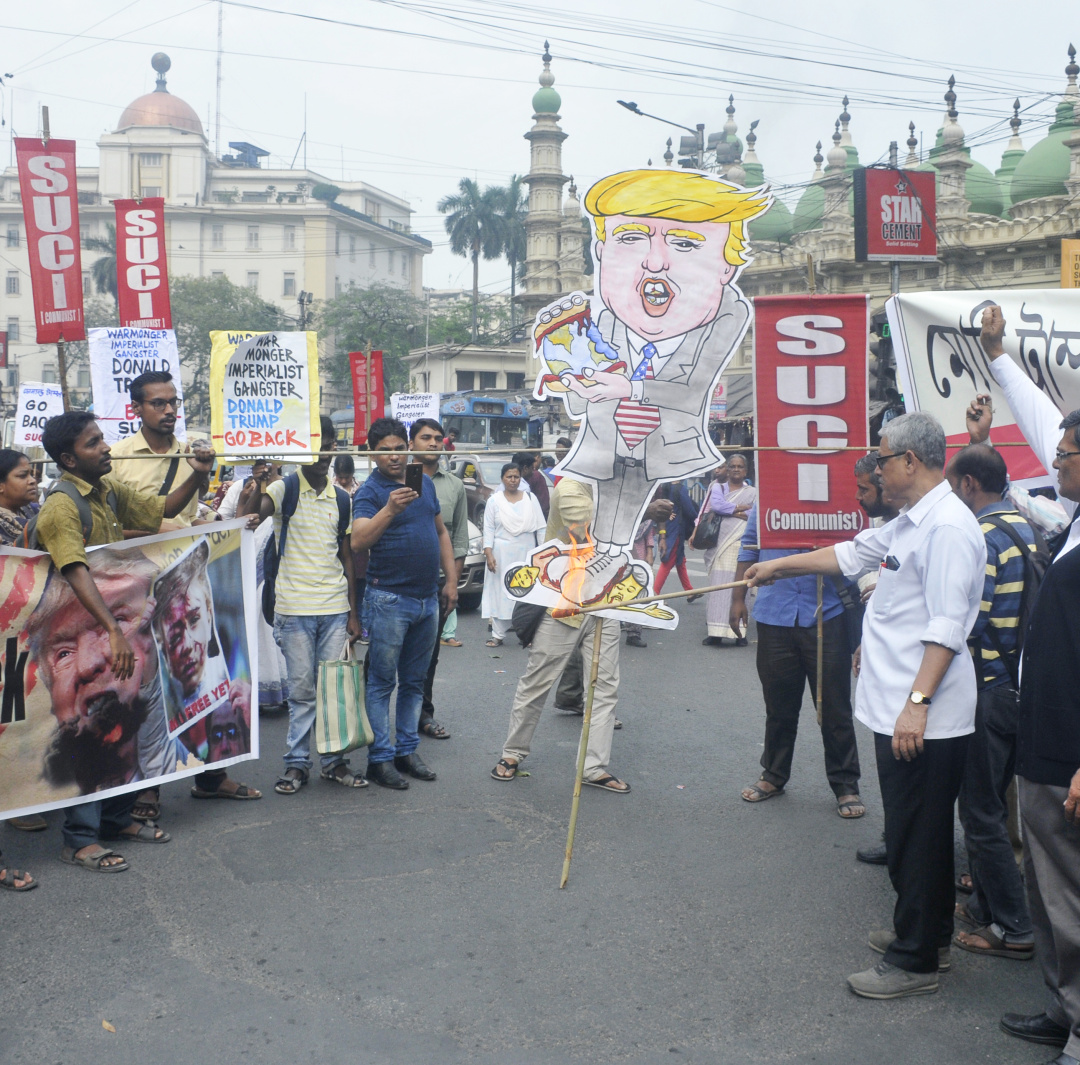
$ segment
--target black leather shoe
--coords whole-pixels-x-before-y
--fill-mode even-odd
[[[887,864],[887,852],[885,844],[883,843],[878,845],[858,848],[856,854],[858,860],[867,864],[882,865]]]
[[[395,757],[394,766],[400,771],[420,780],[435,781],[437,774],[427,766],[417,754]]]
[[[403,779],[393,765],[388,762],[369,763],[366,773],[367,778],[370,782],[380,786],[396,790],[406,790],[409,786],[409,782]]]
[[[999,1027],[1008,1034],[1035,1043],[1064,1047],[1068,1041],[1070,1033],[1069,1029],[1056,1023],[1044,1012],[1037,1015],[1025,1015],[1014,1013],[1007,1013],[1001,1019]],[[1063,1054],[1061,1065],[1067,1065],[1077,1060]]]

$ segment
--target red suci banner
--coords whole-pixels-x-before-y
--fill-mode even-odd
[[[75,155],[76,141],[50,139],[46,145],[38,138],[15,138],[16,155],[28,248],[35,314],[37,343],[85,340]]]
[[[153,329],[172,329],[167,270],[163,198],[145,198],[141,200],[115,200],[116,222],[117,288],[120,325],[124,327],[139,327]]]
[[[855,500],[854,463],[862,452],[839,449],[868,447],[868,297],[861,295],[806,296],[756,297],[754,333],[756,432],[759,447],[784,449],[759,451],[757,460],[759,541],[762,548],[808,548],[825,546],[850,539],[865,526],[866,516]]]
[[[383,378],[383,351],[373,351],[371,355],[370,376],[367,365],[367,358],[364,352],[349,352],[349,357],[353,386],[354,425],[353,446],[366,445],[368,428],[373,420],[382,417],[385,401]]]
[[[855,261],[889,261],[900,260],[937,262],[935,174],[896,169],[861,168],[855,171],[853,189],[855,220]]]

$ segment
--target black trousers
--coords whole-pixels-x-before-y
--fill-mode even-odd
[[[758,622],[757,666],[766,706],[766,725],[764,749],[761,759],[762,778],[777,788],[783,788],[789,780],[804,692],[807,682],[816,699],[817,625],[808,627],[767,625]],[[850,697],[851,685],[851,660],[844,617],[840,615],[825,622],[823,628],[823,663],[822,734],[827,779],[836,795],[857,794],[860,770]]]
[[[963,778],[969,736],[924,741],[924,751],[910,762],[893,758],[892,737],[875,733],[875,751],[885,824],[885,838],[890,879],[897,896],[894,914],[895,939],[884,956],[886,961],[912,973],[937,972],[937,949],[950,944],[953,929],[954,885],[954,807]]]

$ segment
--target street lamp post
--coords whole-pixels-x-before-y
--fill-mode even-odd
[[[705,170],[705,123],[698,123],[695,128],[687,127],[679,123],[642,111],[634,101],[617,100],[618,104],[637,115],[650,118],[686,131],[694,136],[694,149],[696,156],[698,169]]]

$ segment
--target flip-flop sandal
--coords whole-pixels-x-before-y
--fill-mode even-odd
[[[497,781],[508,782],[514,780],[518,774],[520,763],[513,763],[501,758],[494,769],[493,767],[490,776]],[[499,766],[509,771],[506,775],[500,774],[497,770]]]
[[[196,786],[191,787],[191,797],[198,799],[215,799],[247,801],[260,799],[263,795],[259,791],[244,784],[238,784],[235,791],[223,791],[219,789],[214,791],[206,791]]]
[[[348,766],[339,765],[320,771],[320,778],[349,788],[363,788],[369,786],[369,782],[361,775],[352,773]],[[336,771],[343,768],[345,772]]]
[[[442,646],[455,647],[455,648],[463,646],[463,642],[455,638],[441,640]]]
[[[451,738],[451,734],[440,723],[433,719],[429,719],[420,726],[420,731],[429,738],[440,740],[445,740]]]
[[[155,844],[163,844],[171,841],[171,835],[161,829],[155,824],[142,824],[135,833],[123,832],[112,838],[118,841],[127,841]],[[161,835],[157,835],[159,831]]]
[[[981,922],[975,919],[969,911],[964,903],[956,903],[954,910],[954,918],[958,921],[969,926],[973,929],[981,927]]]
[[[160,819],[160,802],[143,801],[136,803],[131,812],[131,816],[134,820],[148,823],[155,822]]]
[[[611,793],[620,794],[628,794],[631,789],[629,785],[610,774],[607,774],[594,780],[585,779],[581,780],[583,785],[592,786]],[[620,787],[615,785],[623,785]]]
[[[1030,960],[1034,955],[1034,944],[1027,944],[1011,947],[989,926],[974,928],[971,933],[962,932],[953,937],[953,943],[962,949],[974,954],[1020,960]],[[980,947],[964,940],[963,936],[977,936],[989,943],[990,947]]]
[[[970,873],[963,873],[955,880],[955,887],[958,892],[970,895],[973,891],[973,885]]]
[[[500,647],[504,644],[502,640],[495,640],[494,639],[486,641],[485,646],[489,648],[495,648]]]
[[[61,861],[67,864],[77,865],[90,871],[102,873],[114,873],[128,870],[130,866],[122,856],[110,849],[105,848],[80,858],[75,857],[78,848],[62,847]],[[108,857],[113,857],[122,859],[119,863],[111,865],[101,865],[102,860]]]
[[[744,792],[751,792],[751,797],[741,793],[741,798],[750,803],[756,803],[768,800],[776,797],[784,793],[784,788],[778,788],[771,791],[767,791],[761,788],[757,782],[744,788]]]
[[[302,787],[308,783],[308,773],[304,770],[293,768],[288,770],[274,785],[274,789],[278,794],[289,795],[297,793]]]
[[[866,807],[860,798],[837,803],[837,811],[839,816],[843,819],[858,819],[865,815],[866,811]],[[860,810],[857,813],[849,812],[856,809]]]
[[[30,873],[16,869],[9,868],[5,870],[5,875],[0,880],[0,889],[9,890],[17,892],[27,891],[35,888],[39,885],[37,879],[28,879],[30,881],[21,885],[16,885],[15,880],[25,880],[30,877]]]

